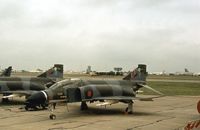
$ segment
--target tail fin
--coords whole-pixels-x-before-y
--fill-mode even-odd
[[[185,72],[189,72],[190,71],[186,68],[185,67]]]
[[[37,76],[37,77],[52,78],[63,78],[63,65],[61,64],[55,64],[54,67],[51,68],[45,72]]]
[[[12,70],[12,66],[9,66],[8,68],[4,70],[0,76],[10,77]]]
[[[123,78],[123,80],[133,80],[146,81],[146,78],[148,74],[146,71],[146,65],[144,64],[139,64],[137,68],[133,71],[128,74],[128,75]]]

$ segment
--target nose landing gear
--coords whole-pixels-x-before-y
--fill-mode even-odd
[[[49,117],[51,120],[55,120],[56,119],[56,115],[52,114],[51,113]]]

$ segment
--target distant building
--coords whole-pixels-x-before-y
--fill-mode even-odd
[[[92,73],[91,66],[88,66],[87,71],[86,69],[86,74],[90,74],[91,71]]]
[[[90,74],[90,76],[100,76],[104,75],[111,76],[122,76],[123,75],[122,68],[120,67],[116,67],[115,66],[114,71],[106,71],[108,72],[103,71],[95,72],[97,71],[92,71],[91,66],[88,66],[87,71],[86,69],[86,74]]]
[[[116,67],[115,66],[114,71],[116,71],[115,75],[123,75],[122,69],[124,69],[120,67]]]
[[[122,71],[122,68],[120,67],[115,67],[114,70],[118,72]]]

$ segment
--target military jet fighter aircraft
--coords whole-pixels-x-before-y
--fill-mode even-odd
[[[10,77],[12,69],[12,66],[10,66],[7,68],[1,73],[0,77]]]
[[[128,104],[128,106],[125,110],[125,112],[130,113],[132,113],[133,101],[133,100],[137,99],[136,94],[139,89],[143,87],[146,87],[153,90],[153,89],[147,86],[146,83],[146,78],[147,74],[146,69],[146,65],[140,64],[136,69],[121,80],[91,80],[71,79],[67,79],[56,83],[46,90],[38,92],[30,96],[25,103],[27,108],[29,108],[42,105],[46,103],[47,104],[54,104],[60,102],[72,103],[77,102],[81,102],[81,110],[83,110],[88,109],[87,102],[91,102],[100,101],[100,105],[99,103],[98,106],[110,105],[115,103],[122,102]],[[53,114],[51,114],[49,119],[54,119],[57,117]],[[154,90],[158,93],[160,93],[158,91]]]
[[[52,85],[56,82],[57,82],[57,78],[63,78],[63,65],[59,64],[55,64],[54,67],[41,74],[36,77],[0,77],[0,94],[3,94],[2,102],[5,102],[9,100],[7,99],[12,97],[19,96],[26,96],[26,98],[35,92],[39,91],[44,90],[48,87]]]

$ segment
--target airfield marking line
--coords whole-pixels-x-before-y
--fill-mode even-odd
[[[172,116],[167,118],[157,120],[153,122],[141,125],[136,126],[131,128],[125,129],[128,130],[132,130],[136,128],[141,128],[142,127],[151,125],[164,121],[176,118],[177,117]]]
[[[63,127],[60,129],[64,130],[62,129],[74,129],[86,126],[91,125],[98,123],[105,122],[106,121],[110,121],[108,120],[96,120],[98,121],[90,122],[82,122],[80,123],[84,123],[76,126],[70,127]],[[59,129],[61,128],[60,127],[56,128],[50,128],[47,130],[54,130]],[[78,122],[79,122],[79,121],[78,120]]]

